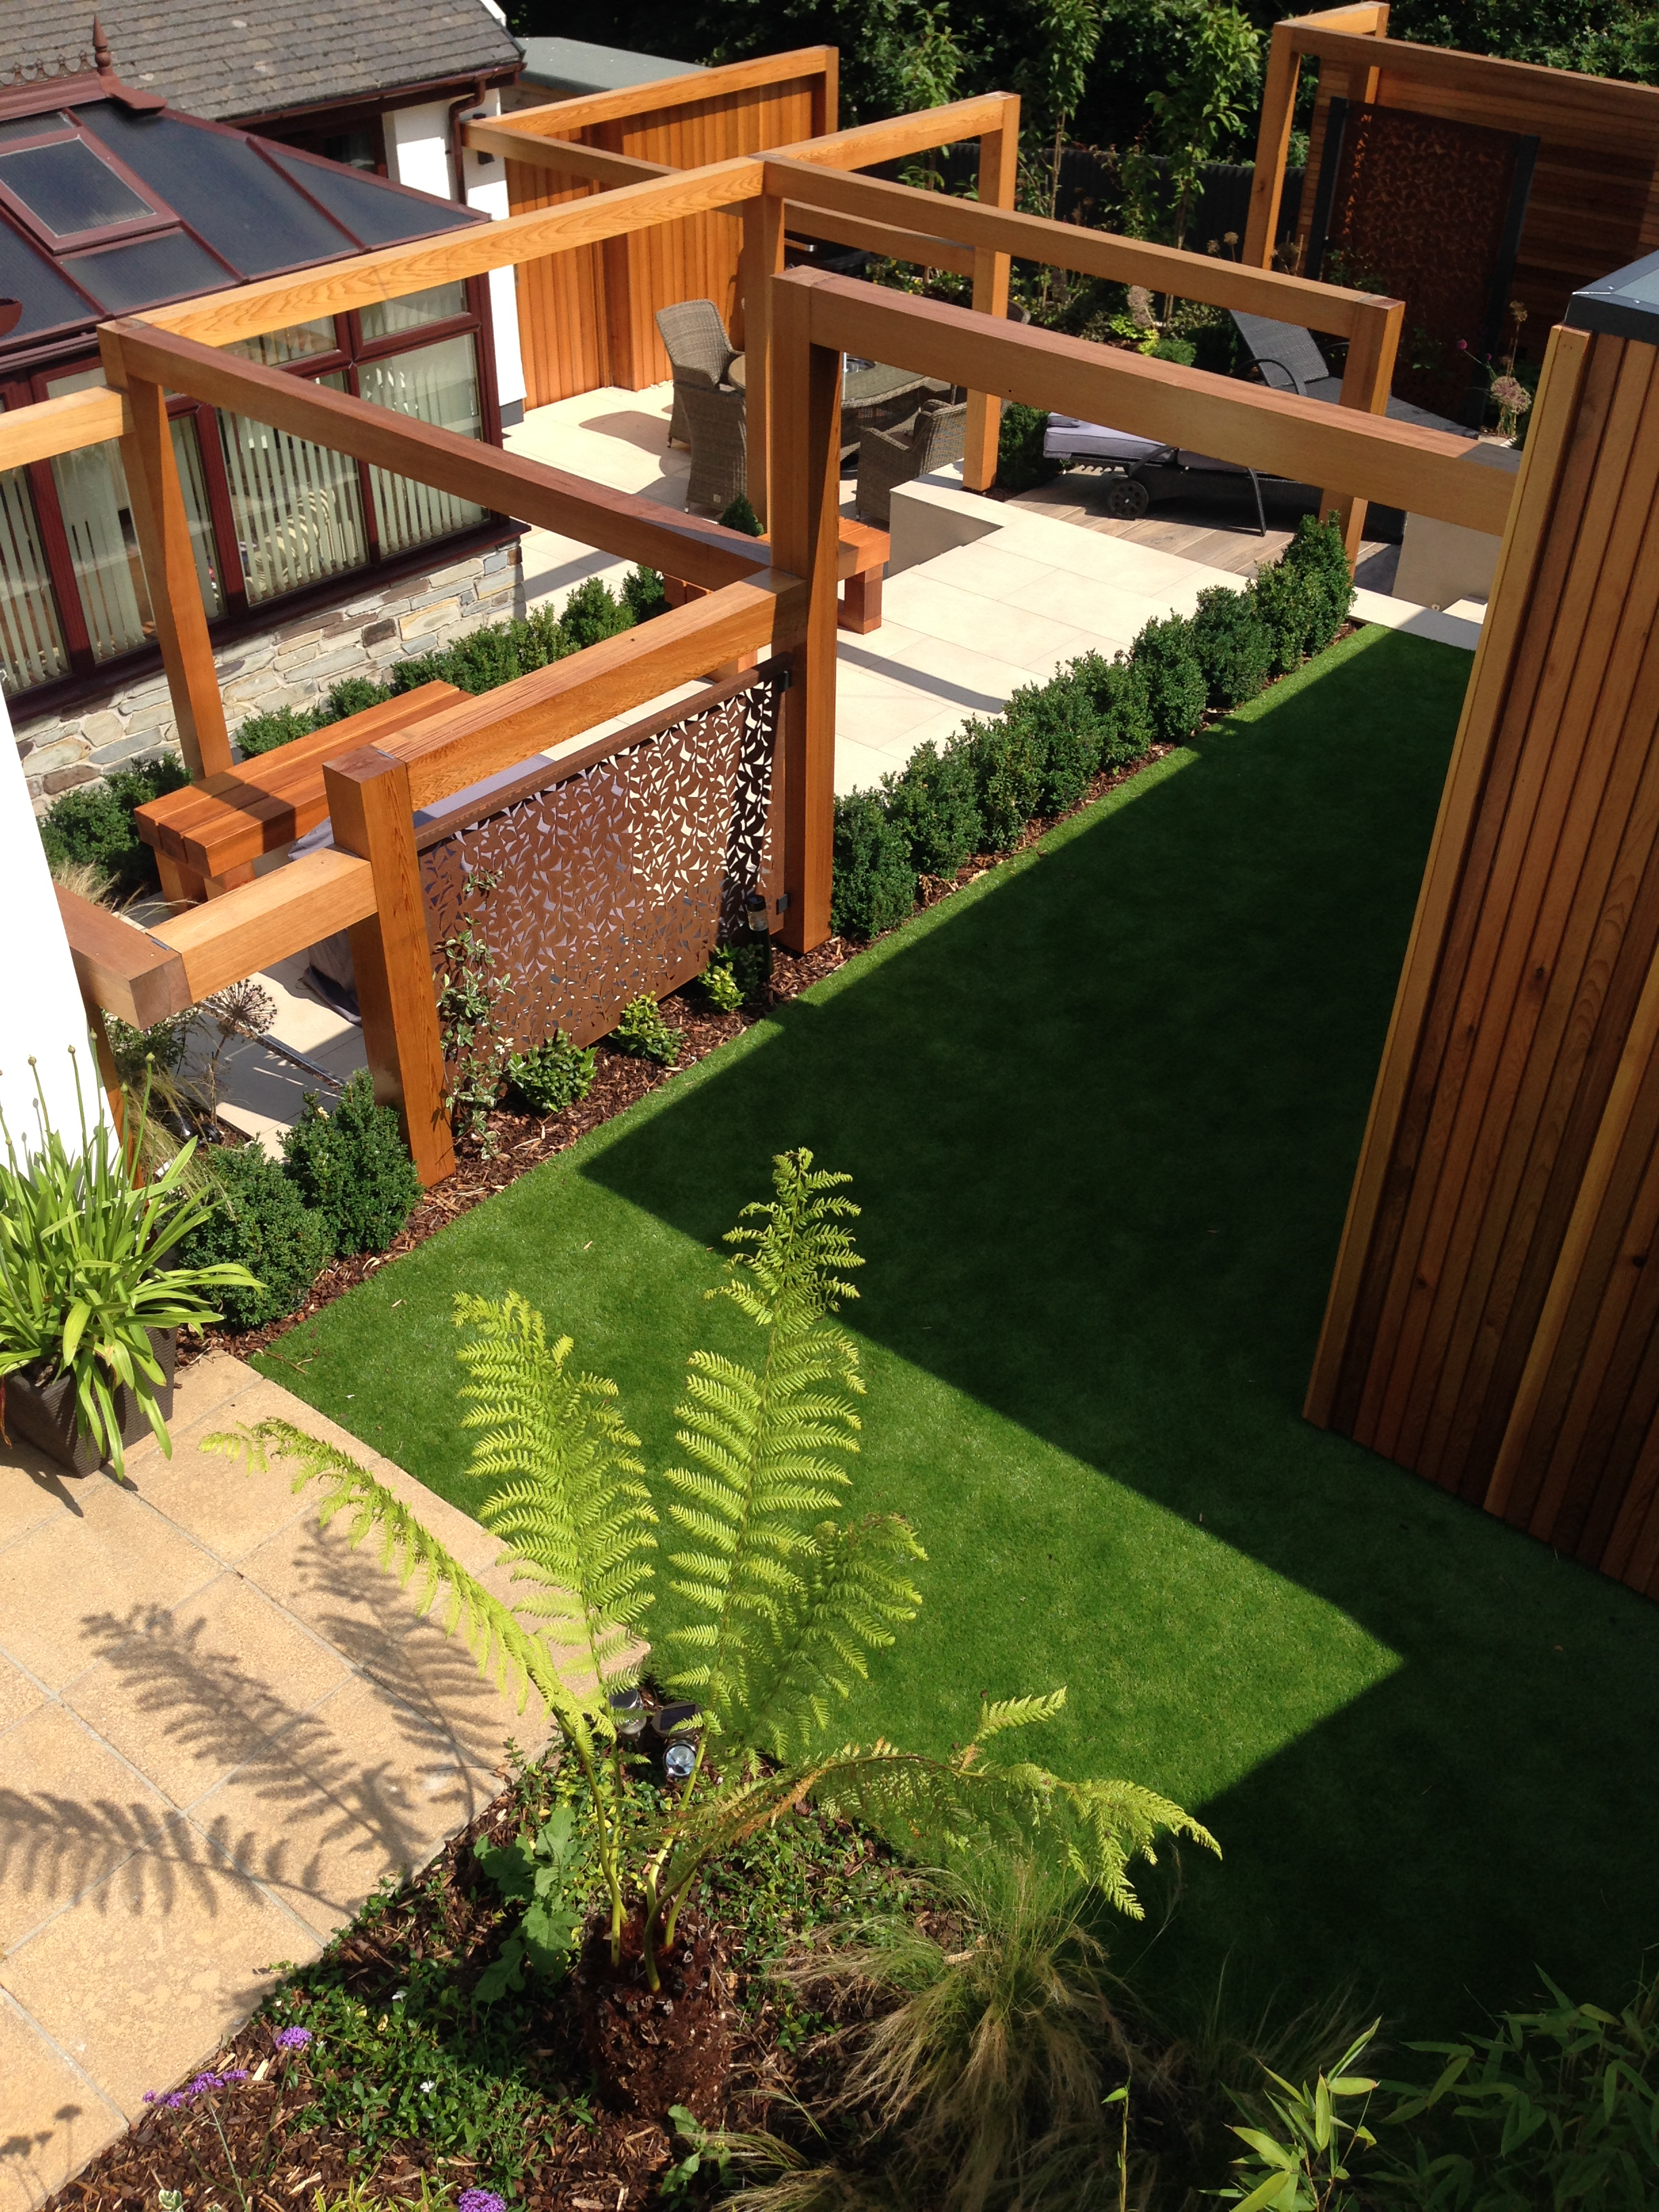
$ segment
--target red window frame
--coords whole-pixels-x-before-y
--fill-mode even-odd
[[[285,608],[317,596],[324,600],[351,593],[384,566],[368,464],[356,461],[368,556],[362,565],[323,583],[266,600],[249,601],[215,407],[185,397],[168,400],[168,417],[195,416],[224,610],[210,619],[210,635],[280,623]],[[358,367],[466,333],[474,337],[484,441],[499,447],[501,438],[487,275],[465,279],[465,312],[381,339],[365,341],[357,310],[334,315],[335,349],[283,366],[283,372],[310,380],[344,371],[347,390],[361,397]],[[64,683],[94,678],[116,684],[155,658],[154,644],[101,661],[94,660],[50,459],[28,464],[27,475],[69,665],[68,676],[9,695],[14,714]],[[9,379],[0,370],[0,393],[8,411],[46,398],[47,384],[101,365],[94,348]],[[425,547],[394,556],[399,569],[417,566]]]

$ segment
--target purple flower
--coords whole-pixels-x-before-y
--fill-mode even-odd
[[[144,2092],[143,2101],[149,2104],[159,2104],[170,2110],[180,2110],[198,2098],[228,2085],[246,2081],[249,2077],[246,2069],[239,2069],[221,2072],[205,2071],[198,2075],[181,2088],[172,2093]]]
[[[290,2026],[277,2031],[273,2038],[276,2049],[286,2051],[301,2051],[306,2049],[313,2039],[312,2031],[301,2026]]]
[[[495,2192],[475,2188],[464,2191],[458,2200],[458,2212],[506,2212],[504,2200]]]

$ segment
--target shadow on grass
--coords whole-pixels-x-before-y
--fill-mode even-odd
[[[1195,745],[1192,754],[777,1017],[774,1036],[592,1152],[581,1171],[700,1243],[713,1244],[756,1188],[763,1156],[799,1142],[854,1176],[866,1267],[851,1324],[911,1370],[872,1385],[866,1471],[884,1499],[912,1513],[932,1553],[926,1637],[877,1673],[872,1715],[890,1729],[962,1735],[978,1693],[1070,1681],[1073,1715],[1042,1748],[1073,1768],[1126,1771],[1201,1802],[1227,1863],[1198,1866],[1167,1952],[1207,1972],[1227,1948],[1251,1981],[1319,1988],[1349,1972],[1426,2030],[1530,1989],[1534,1959],[1610,1995],[1656,1922],[1648,1740],[1659,1704],[1659,1613],[1346,1443],[1307,1427],[1298,1409],[1468,661],[1450,649],[1376,633]]]
[[[848,1319],[867,1347],[864,1496],[910,1514],[928,1551],[923,1613],[855,1698],[847,1727],[939,1750],[969,1734],[981,1696],[1067,1684],[1068,1711],[1031,1749],[1065,1771],[1131,1775],[1199,1809],[1224,1846],[1224,1864],[1188,1853],[1184,1905],[1144,1972],[1171,1992],[1204,1990],[1224,1956],[1242,2002],[1277,1985],[1299,2002],[1350,1978],[1420,2033],[1443,2033],[1532,1989],[1534,1960],[1586,1994],[1615,1996],[1656,1923],[1650,1745],[1659,1715],[1659,1612],[1300,1418],[1301,1399],[1468,664],[1454,648],[1370,631],[913,927],[283,1339],[266,1371],[474,1511],[455,1408],[452,1293],[521,1288],[592,1368],[615,1376],[656,1469],[673,1453],[672,1408],[687,1350],[743,1327],[697,1295],[718,1278],[720,1236],[764,1186],[767,1157],[799,1143],[854,1176],[866,1268]]]

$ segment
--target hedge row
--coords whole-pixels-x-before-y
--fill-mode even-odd
[[[1157,743],[1182,743],[1196,731],[1206,710],[1234,708],[1331,643],[1350,612],[1354,592],[1338,526],[1304,517],[1284,556],[1242,591],[1219,586],[1201,592],[1193,618],[1173,616],[1148,623],[1126,656],[1083,655],[1044,684],[1017,690],[998,718],[969,720],[942,750],[927,742],[875,791],[857,792],[836,800],[831,921],[836,933],[869,938],[896,925],[914,911],[921,876],[953,880],[974,853],[1012,850],[1032,819],[1064,814],[1081,803],[1096,775],[1129,766]]]
[[[444,647],[396,663],[386,685],[359,677],[344,678],[316,707],[303,710],[287,708],[246,719],[237,732],[237,743],[245,758],[262,754],[433,680],[445,681],[468,693],[483,693],[625,630],[666,609],[663,579],[653,570],[636,568],[624,578],[619,593],[613,593],[601,579],[590,578],[573,589],[561,613],[543,607],[523,617],[481,627]]]

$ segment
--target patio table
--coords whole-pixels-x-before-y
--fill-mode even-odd
[[[940,392],[949,388],[945,384],[918,374],[882,363],[863,362],[849,368],[844,356],[842,400],[841,448],[843,460],[858,448],[860,428],[867,426],[858,419],[878,409],[890,409],[894,403],[926,392]],[[726,382],[746,392],[746,354],[736,354],[726,369]]]

